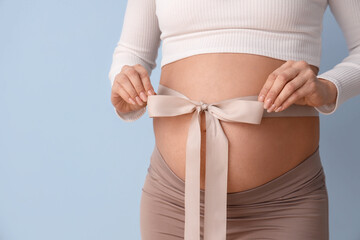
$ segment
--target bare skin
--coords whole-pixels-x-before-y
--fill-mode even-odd
[[[229,141],[229,155],[228,192],[239,192],[259,186],[283,174],[293,168],[314,152],[319,144],[319,117],[265,117],[259,125],[219,121]],[[168,64],[162,67],[160,83],[182,93],[191,99],[209,103],[242,96],[258,95],[264,84],[269,74],[285,62],[281,60],[259,55],[240,53],[208,53],[191,56]],[[187,132],[192,113],[179,116],[171,117],[153,117],[153,124],[156,143],[160,152],[171,169],[181,179],[185,180],[185,169]],[[201,150],[201,174],[200,185],[201,189],[205,189],[205,167],[206,161],[205,157],[206,147],[205,115],[202,111],[201,118],[201,129],[202,133]],[[319,69],[315,66],[310,66],[316,75]]]

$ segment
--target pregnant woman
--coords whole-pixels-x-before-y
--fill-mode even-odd
[[[360,0],[226,0],[128,0],[120,39],[115,49],[109,76],[112,86],[111,101],[119,118],[127,122],[132,122],[143,116],[147,108],[153,122],[155,143],[142,193],[140,211],[141,236],[143,240],[169,240],[178,239],[193,240],[258,239],[329,240],[328,217],[328,198],[324,174],[319,153],[319,113],[326,115],[333,114],[341,104],[360,93]],[[323,15],[328,5],[344,34],[349,52],[348,56],[330,70],[318,75],[321,53],[321,39]],[[155,67],[161,40],[163,40],[160,83],[156,93],[149,78]]]

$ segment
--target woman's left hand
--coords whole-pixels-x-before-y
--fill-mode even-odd
[[[307,105],[315,107],[335,102],[337,94],[337,90],[335,84],[325,79],[318,78],[310,66],[306,61],[299,61],[289,60],[271,73],[268,77],[264,85],[259,94],[259,101],[264,101],[264,107],[268,112],[275,111],[276,112],[284,110],[293,104],[303,105]],[[261,98],[262,94],[264,98]]]

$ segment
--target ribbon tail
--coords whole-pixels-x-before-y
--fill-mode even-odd
[[[186,149],[186,158],[185,181],[185,217],[184,240],[200,240],[200,162],[201,140],[200,117],[200,113],[196,110],[192,116],[189,128]]]
[[[204,229],[204,240],[226,240],[227,203],[227,192],[228,170],[228,140],[218,119],[206,111],[206,164],[205,187],[205,198]]]

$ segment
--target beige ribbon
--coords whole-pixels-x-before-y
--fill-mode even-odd
[[[219,119],[228,122],[240,122],[254,124],[260,124],[264,113],[263,102],[257,101],[257,96],[251,96],[229,99],[209,104],[192,100],[184,96],[160,95],[148,96],[148,100],[147,104],[149,117],[160,117],[175,116],[195,112],[192,116],[189,128],[186,149],[185,196],[185,219],[184,240],[200,240],[200,157],[201,145],[200,112],[205,110],[206,126],[206,164],[204,212],[204,240],[226,240],[227,202],[228,152],[228,140],[220,124]]]

